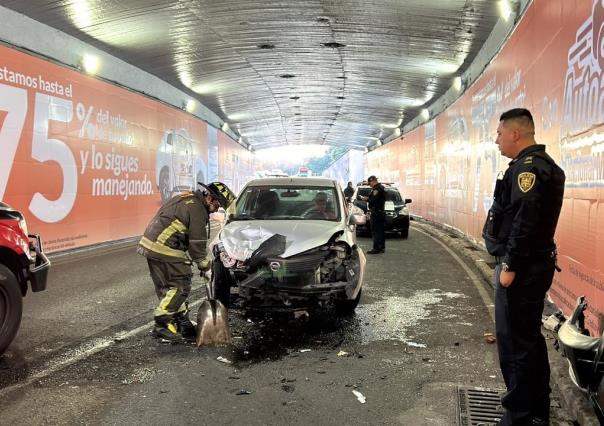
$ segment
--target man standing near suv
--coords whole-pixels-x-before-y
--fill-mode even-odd
[[[554,236],[563,201],[565,178],[564,172],[545,151],[545,145],[536,144],[534,119],[527,109],[518,108],[503,112],[500,118],[496,142],[502,155],[512,159],[503,177],[497,180],[493,200],[483,231],[486,246],[490,254],[496,257],[497,265],[495,271],[496,296],[495,307],[497,342],[501,369],[508,390],[501,397],[504,414],[499,426],[527,425],[549,425],[550,394],[550,372],[546,343],[541,331],[541,320],[544,307],[544,298],[551,285],[556,267],[556,247]]]
[[[368,202],[368,210],[370,213],[370,222],[373,241],[373,249],[366,252],[369,254],[379,254],[385,252],[385,221],[386,217],[385,212],[385,199],[386,195],[383,185],[379,183],[377,177],[373,175],[368,178],[368,183],[372,189],[368,197],[361,197]]]

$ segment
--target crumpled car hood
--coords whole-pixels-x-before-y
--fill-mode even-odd
[[[218,239],[222,243],[226,252],[231,258],[242,261],[247,260],[256,249],[266,240],[277,233],[286,237],[286,249],[281,257],[286,258],[319,246],[326,243],[334,233],[342,229],[344,225],[339,222],[319,221],[307,221],[301,222],[282,220],[263,220],[261,221],[235,221],[228,224],[222,229],[217,240],[213,241],[212,246],[216,244]]]

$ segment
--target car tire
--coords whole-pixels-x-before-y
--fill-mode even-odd
[[[360,289],[355,299],[348,300],[343,300],[336,302],[335,307],[336,313],[341,316],[349,316],[353,314],[360,301],[361,296],[362,292],[362,289]]]
[[[163,168],[160,173],[159,180],[159,186],[158,184],[162,204],[164,204],[171,198],[172,194],[172,188],[170,188],[170,180],[169,171],[167,168]]]
[[[214,290],[214,295],[215,299],[219,301],[227,308],[229,307],[230,303],[230,290],[232,279],[229,272],[219,260],[215,260],[212,265],[212,269]]]
[[[408,238],[409,233],[409,229],[407,229],[400,232],[400,234],[401,238],[406,239]]]
[[[0,354],[4,353],[16,335],[20,325],[22,314],[22,309],[23,305],[21,292],[17,279],[11,270],[0,263]]]

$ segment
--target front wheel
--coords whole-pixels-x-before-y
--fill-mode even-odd
[[[160,173],[159,180],[159,189],[162,205],[168,202],[172,195],[172,189],[170,183],[170,177],[168,168],[163,168]]]
[[[0,264],[0,354],[4,353],[16,335],[21,321],[22,313],[22,297],[17,279],[10,269],[5,266]]]

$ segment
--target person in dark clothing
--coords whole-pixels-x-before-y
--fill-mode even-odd
[[[372,175],[368,179],[368,183],[372,189],[368,197],[361,197],[367,201],[368,210],[370,214],[370,224],[373,241],[373,248],[366,253],[370,254],[377,254],[385,252],[385,221],[386,217],[385,212],[385,198],[386,194],[383,185],[379,183],[377,177]]]
[[[351,181],[349,181],[346,188],[344,190],[344,194],[346,199],[350,202],[352,197],[354,193],[354,188]]]
[[[207,256],[207,250],[209,214],[215,212],[222,206],[225,210],[235,197],[227,186],[219,182],[213,182],[206,186],[202,184],[203,189],[192,192],[184,192],[173,197],[162,206],[146,228],[137,248],[137,252],[147,258],[148,265],[159,303],[154,313],[155,326],[153,332],[153,336],[172,341],[180,341],[184,338],[191,339],[195,338],[196,331],[188,316],[188,307],[186,301],[191,289],[192,263],[196,264],[202,274],[211,269],[211,258]]]
[[[504,175],[497,179],[492,207],[489,211],[483,230],[483,236],[489,253],[496,257],[495,281],[496,287],[495,306],[497,343],[501,369],[507,389],[501,399],[505,413],[499,425],[549,425],[549,387],[550,371],[546,344],[541,331],[541,321],[546,293],[550,288],[557,265],[554,235],[563,200],[565,176],[563,171],[545,151],[545,146],[536,144],[534,137],[535,128],[531,113],[527,109],[517,108],[503,113],[500,118],[496,142],[502,155],[512,159]]]

